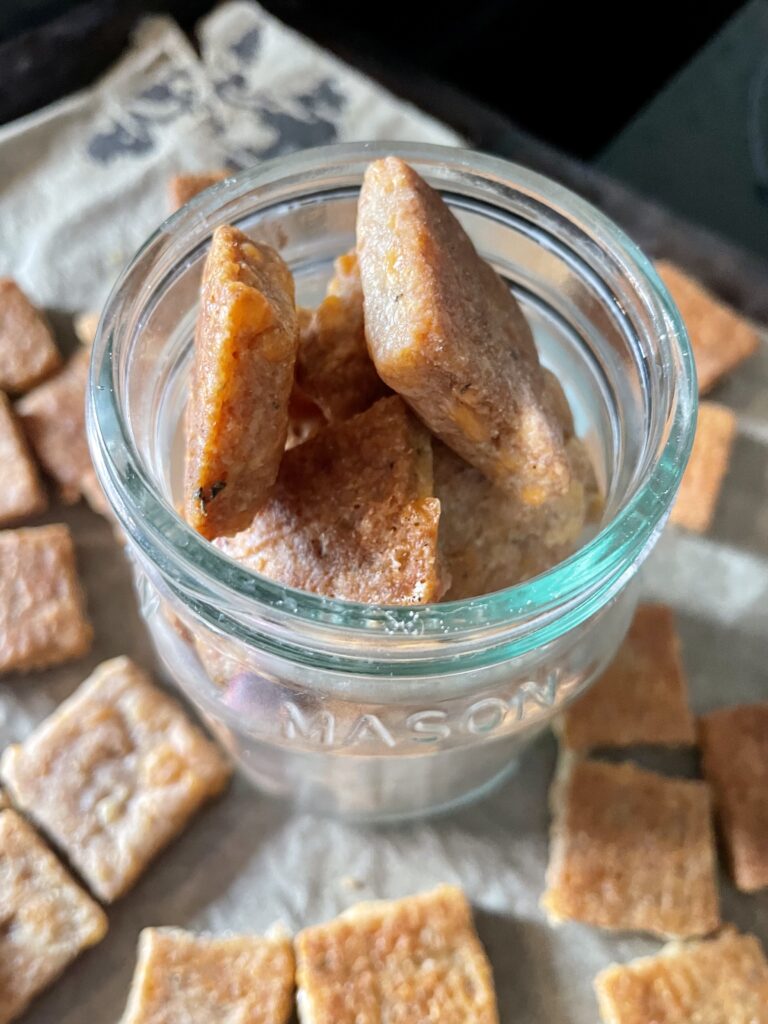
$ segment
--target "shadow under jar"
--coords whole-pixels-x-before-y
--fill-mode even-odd
[[[427,145],[350,144],[306,151],[249,170],[199,196],[161,226],[127,268],[106,306],[93,354],[88,405],[89,438],[99,479],[128,540],[143,615],[168,674],[201,712],[246,775],[266,791],[293,799],[310,810],[364,820],[392,819],[440,810],[481,795],[513,770],[519,753],[609,662],[627,630],[636,599],[633,579],[660,534],[689,454],[696,419],[695,374],[683,324],[650,263],[608,219],[558,184],[513,164],[476,153]],[[365,606],[293,591],[239,566],[190,529],[176,513],[183,479],[183,424],[201,272],[214,227],[227,222],[278,248],[296,276],[298,302],[309,307],[321,300],[335,257],[353,246],[357,196],[368,161],[394,151],[440,191],[480,251],[511,286],[534,330],[543,363],[558,373],[574,412],[577,432],[589,446],[606,497],[603,519],[573,556],[537,578],[500,592],[469,600],[414,607]]]

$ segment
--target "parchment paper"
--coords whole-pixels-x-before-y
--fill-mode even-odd
[[[357,828],[296,813],[236,781],[227,795],[202,813],[180,839],[158,859],[131,893],[109,910],[110,933],[35,1004],[25,1019],[31,1024],[113,1024],[120,1016],[128,989],[138,932],[149,924],[221,931],[260,931],[279,919],[292,929],[328,918],[362,898],[399,896],[446,881],[462,884],[477,907],[478,929],[493,962],[503,1024],[594,1024],[598,1016],[590,979],[609,962],[655,952],[661,944],[645,938],[612,935],[577,924],[551,929],[538,908],[547,859],[547,791],[554,763],[555,741],[546,735],[527,752],[516,775],[495,796],[450,817],[399,827]],[[96,304],[114,274],[165,212],[165,178],[171,170],[251,161],[272,152],[337,138],[394,137],[450,142],[457,136],[398,101],[287,31],[253,5],[235,2],[222,8],[202,26],[203,64],[169,21],[145,24],[131,52],[97,87],[0,132],[0,273],[14,273],[39,303],[71,311]],[[739,412],[739,438],[713,528],[705,539],[670,531],[662,539],[644,576],[646,593],[677,607],[695,709],[768,697],[768,341],[714,396]],[[84,507],[52,509],[45,521],[67,521],[73,528],[97,640],[90,657],[74,665],[0,683],[0,743],[21,739],[104,658],[126,653],[150,669],[156,668],[148,639],[136,612],[128,567],[107,523]],[[768,895],[740,896],[722,875],[723,917],[768,942]],[[695,773],[695,755],[645,755],[644,763],[672,772]],[[71,337],[67,318],[56,317],[63,346]]]

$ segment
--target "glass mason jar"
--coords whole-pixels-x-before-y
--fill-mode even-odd
[[[614,224],[569,191],[519,166],[477,153],[427,145],[348,144],[307,151],[258,166],[205,192],[162,224],[127,268],[107,303],[93,353],[87,422],[95,467],[133,559],[141,610],[167,673],[196,706],[246,775],[266,791],[292,798],[310,810],[381,821],[443,809],[482,794],[514,769],[519,752],[608,664],[627,630],[637,596],[632,583],[662,530],[692,444],[696,405],[695,372],[682,322],[651,264]],[[183,418],[201,273],[213,228],[227,222],[278,248],[296,276],[298,302],[309,307],[321,300],[334,258],[353,246],[357,196],[367,162],[396,151],[442,193],[481,253],[510,284],[533,327],[543,362],[559,375],[604,487],[605,506],[602,524],[573,556],[537,578],[503,591],[468,600],[416,607],[367,606],[290,590],[235,563],[189,528],[177,514],[182,482]]]

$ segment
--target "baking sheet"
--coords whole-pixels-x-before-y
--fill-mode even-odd
[[[555,740],[548,734],[527,751],[514,777],[492,797],[451,817],[373,830],[302,815],[253,791],[240,778],[158,859],[129,895],[109,909],[110,931],[105,941],[82,957],[24,1018],[30,1024],[114,1024],[122,1012],[131,977],[138,932],[147,925],[171,925],[215,931],[261,931],[278,919],[293,929],[330,917],[362,898],[399,896],[444,882],[461,883],[477,908],[478,927],[493,964],[503,1024],[593,1024],[598,1017],[590,980],[606,964],[657,951],[659,942],[634,936],[616,936],[576,924],[550,929],[538,907],[547,860],[547,791],[555,759]],[[740,434],[713,528],[704,539],[669,530],[661,540],[644,575],[645,593],[676,606],[696,711],[768,696],[768,342],[765,337],[757,357],[739,370],[712,396],[737,410]],[[209,151],[195,152],[187,142],[200,129],[202,113],[187,109],[160,149],[132,158],[124,153],[112,172],[123,185],[95,201],[92,188],[80,189],[78,202],[69,199],[59,221],[40,222],[32,199],[8,212],[25,189],[13,174],[0,189],[0,272],[14,272],[40,303],[71,310],[97,301],[110,274],[163,211],[165,174],[178,166],[205,167],[216,162]],[[152,670],[156,663],[136,609],[128,566],[108,524],[82,505],[72,508],[54,507],[42,521],[66,521],[72,527],[97,639],[92,655],[77,664],[28,677],[6,678],[0,685],[0,743],[23,739],[102,659],[124,653]],[[205,93],[209,75],[169,23],[155,21],[125,65],[90,96],[73,100],[0,134],[0,167],[26,165],[28,189],[50,188],[49,214],[66,171],[53,166],[85,137],[110,116],[119,120],[152,75],[165,76],[178,57]],[[348,129],[336,121],[339,137],[355,137],[355,131],[393,137],[456,137],[354,76],[348,80],[334,61],[339,90],[369,88],[384,112],[380,122],[360,120]],[[209,52],[224,53],[266,22],[256,7],[240,3],[223,7],[222,21],[208,23]],[[759,935],[768,948],[768,895],[740,896],[722,876],[723,918]],[[697,770],[694,754],[663,753],[643,758],[649,766],[689,775]],[[76,223],[80,207],[84,234],[71,251],[61,249],[62,233]],[[310,49],[307,76],[325,74],[322,56]],[[56,318],[63,345],[68,339],[68,317]],[[226,132],[214,153],[227,156]],[[137,209],[131,204],[138,190],[147,195]],[[290,53],[297,59],[296,37],[290,37]],[[242,126],[232,137],[242,146]],[[107,212],[111,228],[99,223]],[[663,235],[655,243],[664,252]]]

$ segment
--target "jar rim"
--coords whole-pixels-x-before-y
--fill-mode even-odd
[[[422,674],[505,661],[552,641],[593,614],[617,593],[653,544],[666,519],[692,447],[697,401],[696,377],[692,353],[681,317],[649,259],[612,221],[574,193],[538,173],[508,161],[469,150],[424,144],[375,142],[342,144],[306,150],[262,163],[212,187],[167,219],[148,239],[117,281],[105,306],[93,348],[87,406],[89,441],[97,473],[119,522],[133,542],[141,561],[160,574],[165,585],[213,630],[305,664],[374,675],[408,672]],[[329,169],[396,153],[407,161],[483,176],[493,189],[528,196],[554,210],[617,257],[650,312],[672,377],[672,405],[663,446],[637,486],[593,538],[545,573],[500,591],[468,599],[415,606],[366,605],[294,590],[239,565],[193,530],[179,516],[144,465],[123,415],[115,358],[130,321],[147,295],[146,279],[182,252],[184,237],[194,231],[212,233],[227,202],[260,195],[291,182],[311,183]]]

